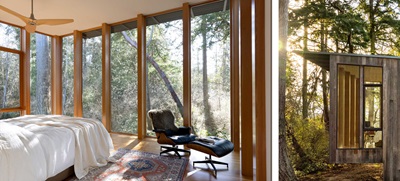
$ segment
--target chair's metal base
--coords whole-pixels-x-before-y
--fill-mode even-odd
[[[217,173],[217,170],[214,164],[219,164],[226,165],[227,167],[227,171],[229,168],[229,167],[228,163],[226,163],[218,161],[212,160],[212,158],[210,154],[208,158],[206,156],[204,161],[193,161],[193,167],[195,167],[194,164],[197,163],[207,163],[205,164],[209,163],[213,168],[215,175],[216,177]]]
[[[165,146],[161,146],[160,149],[161,153],[160,151],[160,155],[164,153],[168,153],[173,151],[175,154],[176,155],[180,158],[183,157],[178,153],[180,152],[189,153],[190,156],[190,152],[189,150],[179,149],[177,145],[171,147]],[[167,149],[165,150],[161,151],[163,150],[161,149]]]

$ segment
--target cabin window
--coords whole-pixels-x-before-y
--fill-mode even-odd
[[[51,114],[51,37],[49,36],[38,33],[32,33],[31,36],[31,45],[30,68],[30,85],[31,107],[31,114]]]
[[[21,49],[20,35],[21,29],[10,25],[5,24],[0,22],[0,36],[1,38],[0,43],[0,47],[4,47],[12,49],[19,50]]]
[[[338,104],[337,109],[337,147],[343,149],[354,148],[377,148],[382,147],[382,68],[380,67],[345,65],[338,65],[338,85],[337,89],[338,94],[337,98]],[[363,103],[361,106],[361,100]]]
[[[20,107],[20,74],[19,76],[20,68],[20,58],[19,54],[12,53],[3,51],[0,51],[0,105],[0,109],[5,108],[16,108]]]
[[[364,69],[364,113],[363,118],[364,116],[364,148],[373,148],[382,147],[382,67],[369,67],[365,66]]]
[[[91,37],[89,33],[83,35],[84,37],[83,41],[82,54],[82,95],[83,117],[96,119],[100,121],[102,120],[102,36],[97,36]]]
[[[133,134],[137,134],[138,118],[138,98],[137,100],[138,84],[137,59],[138,57],[136,40],[137,42],[137,36],[136,21],[112,27],[111,40],[111,91],[111,131],[115,132]],[[125,28],[124,32],[118,29],[121,27],[129,27],[129,29]]]
[[[62,42],[62,75],[62,107],[63,115],[73,116],[74,114],[74,39],[72,35],[70,36],[63,37]]]
[[[178,127],[183,125],[183,45],[183,31],[182,10],[165,14],[146,18],[146,54],[147,58],[146,75],[146,106],[147,111],[154,109],[170,109],[176,118],[175,123]],[[154,135],[149,118],[147,118],[147,135]]]

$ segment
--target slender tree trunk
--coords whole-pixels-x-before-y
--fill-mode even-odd
[[[369,52],[373,55],[376,54],[375,43],[376,43],[375,26],[375,9],[373,4],[374,2],[374,0],[369,0],[369,6],[370,10],[369,15],[370,27],[369,34],[371,42],[371,52]],[[380,2],[377,2],[377,7],[379,3]]]
[[[307,61],[304,57],[303,60],[303,69],[302,74],[303,72],[302,83],[302,118],[303,120],[307,120],[308,116],[308,109],[307,90],[308,86],[307,73],[308,69],[307,66]],[[303,45],[303,51],[308,51],[308,20],[309,19],[305,18],[303,26],[304,26]],[[308,4],[308,0],[305,0],[305,6],[309,5]]]
[[[158,63],[154,60],[154,58],[148,55],[146,57],[147,61],[149,61],[156,70],[164,82],[167,88],[176,104],[182,117],[183,117],[183,106],[171,84],[169,80],[163,70],[159,67]],[[127,32],[122,32],[124,39],[133,47],[137,49],[137,43],[130,38],[126,33]]]
[[[279,180],[286,181],[292,181],[297,180],[293,170],[292,165],[287,153],[287,145],[286,136],[287,132],[286,129],[285,106],[286,77],[286,68],[287,54],[286,50],[288,27],[288,0],[279,0],[279,15],[280,13],[279,22],[279,40],[282,46],[279,52]]]
[[[37,70],[36,85],[36,114],[48,114],[49,100],[49,84],[48,86],[49,78],[49,49],[47,37],[43,35],[37,33],[36,36],[36,66]]]
[[[328,98],[328,83],[326,79],[327,79],[327,74],[326,70],[321,70],[322,72],[322,81],[321,81],[323,104],[323,119],[325,124],[325,128],[328,132],[329,130],[329,117]],[[321,52],[326,52],[327,38],[327,33],[325,29],[325,25],[323,21],[321,24]],[[325,3],[325,0],[322,0],[322,3]]]
[[[211,113],[211,107],[209,101],[209,94],[208,73],[207,68],[208,70],[207,62],[207,34],[206,30],[207,26],[207,21],[206,17],[202,17],[201,28],[202,43],[203,73],[203,95],[204,115],[205,127],[210,135],[215,135],[215,129],[216,127],[215,122]]]

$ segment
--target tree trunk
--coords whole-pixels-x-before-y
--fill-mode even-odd
[[[375,12],[373,4],[374,0],[369,0],[369,4],[370,12],[369,17],[370,27],[369,34],[371,42],[371,52],[369,52],[373,55],[376,54],[375,44],[376,40],[375,29]],[[377,7],[379,3],[380,2],[377,2]]]
[[[49,102],[49,84],[48,86],[49,78],[49,47],[47,37],[43,35],[36,33],[36,66],[37,70],[36,85],[36,110],[35,114],[48,114]]]
[[[211,112],[211,107],[209,103],[209,96],[208,73],[207,68],[208,70],[207,61],[207,34],[206,30],[207,26],[207,21],[206,17],[202,17],[201,28],[202,44],[202,48],[203,68],[203,73],[202,71],[203,77],[203,95],[204,115],[205,127],[210,135],[215,135],[215,130],[216,126],[213,118]]]
[[[281,42],[282,47],[279,51],[279,180],[286,181],[290,181],[297,180],[293,170],[292,165],[287,153],[287,145],[286,136],[287,132],[286,130],[285,107],[285,102],[286,80],[286,68],[287,54],[286,50],[288,27],[288,0],[279,0],[279,12],[280,16],[279,21],[279,39]]]
[[[329,115],[328,98],[328,81],[326,80],[327,78],[327,74],[326,70],[322,70],[322,79],[321,83],[323,96],[323,114],[325,126],[325,128],[328,132],[329,130]]]
[[[304,57],[303,60],[303,66],[302,89],[302,118],[303,120],[307,120],[308,116],[308,109],[307,90],[308,86],[307,73],[308,70],[307,65],[307,61]],[[308,20],[309,19],[305,18],[303,26],[304,26],[303,45],[303,51],[308,51]],[[308,6],[308,0],[305,0],[305,6]]]
[[[151,56],[147,55],[146,57],[147,61],[149,61],[156,70],[164,82],[167,88],[176,104],[182,117],[183,117],[183,106],[171,84],[169,80],[164,72],[159,66],[157,62]],[[137,49],[137,43],[130,38],[126,33],[127,32],[122,32],[124,39],[133,47]]]

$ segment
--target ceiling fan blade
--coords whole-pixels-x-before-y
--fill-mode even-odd
[[[30,19],[29,18],[22,15],[3,6],[0,5],[0,9],[17,17],[24,21],[25,23],[29,22]]]
[[[58,25],[70,23],[74,22],[74,20],[72,19],[38,19],[37,21],[36,19],[36,24],[39,25]]]

